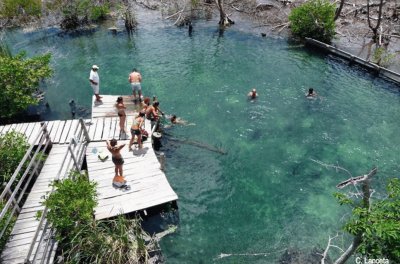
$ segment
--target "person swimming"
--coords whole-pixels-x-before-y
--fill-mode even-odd
[[[258,97],[258,94],[255,88],[254,88],[248,93],[248,97],[251,99],[254,99]]]
[[[317,96],[317,94],[314,90],[313,88],[309,88],[308,93],[306,95],[307,98],[313,98]]]

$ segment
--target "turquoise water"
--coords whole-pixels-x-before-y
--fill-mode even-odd
[[[400,98],[397,86],[374,77],[363,70],[348,66],[336,58],[315,53],[285,39],[265,38],[232,27],[221,36],[213,22],[197,22],[192,37],[188,37],[185,29],[159,23],[144,25],[130,38],[124,34],[112,35],[103,27],[85,34],[63,35],[54,30],[25,33],[18,31],[8,32],[6,38],[16,51],[27,50],[29,55],[53,52],[54,77],[46,83],[47,98],[51,109],[48,119],[69,118],[68,101],[73,98],[79,106],[90,107],[92,93],[88,80],[90,65],[100,65],[101,94],[130,94],[127,76],[133,66],[142,72],[144,94],[150,96],[157,95],[165,112],[177,115],[197,125],[169,129],[169,134],[223,149],[228,153],[224,155],[191,145],[165,139],[163,149],[167,156],[167,176],[178,197],[180,223],[176,232],[162,239],[161,246],[167,263],[276,263],[285,249],[309,250],[316,246],[325,247],[329,235],[335,235],[343,223],[342,216],[351,211],[338,206],[332,195],[336,184],[348,178],[346,173],[324,168],[312,160],[345,167],[355,176],[366,173],[374,165],[379,166],[379,172],[373,182],[378,191],[375,195],[379,197],[387,178],[399,176],[400,114]],[[304,94],[311,85],[320,96],[315,100],[305,99]],[[246,94],[253,87],[257,88],[260,97],[254,101],[247,101]]]

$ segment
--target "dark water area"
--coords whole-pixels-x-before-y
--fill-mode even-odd
[[[164,138],[163,149],[167,158],[166,174],[171,185],[178,195],[179,216],[180,222],[176,232],[163,238],[160,245],[167,263],[276,263],[286,248],[310,251],[315,247],[325,247],[329,235],[335,235],[340,229],[351,210],[337,204],[333,196],[336,184],[348,178],[346,173],[323,167],[314,160],[347,168],[355,176],[366,173],[374,166],[378,166],[379,172],[373,182],[376,197],[382,196],[384,186],[390,177],[399,177],[400,167],[399,157],[400,103],[399,86],[375,77],[364,70],[348,66],[335,57],[323,55],[281,38],[263,38],[233,27],[221,33],[214,22],[196,22],[191,38],[186,29],[157,21],[140,27],[131,37],[121,33],[112,35],[105,26],[80,34],[61,34],[57,29],[28,32],[10,30],[5,37],[15,51],[26,50],[30,56],[51,51],[55,74],[45,85],[46,97],[51,109],[45,119],[70,119],[68,100],[74,99],[78,106],[90,109],[92,94],[88,79],[91,64],[100,65],[100,91],[104,94],[129,94],[128,74],[134,66],[143,74],[143,93],[148,96],[157,95],[164,112],[174,114],[196,125],[190,126],[174,126],[166,131],[174,137],[188,140],[226,151],[225,155],[191,144]],[[319,96],[312,101],[304,96],[309,87],[314,87]],[[251,102],[245,96],[255,86],[260,96]]]

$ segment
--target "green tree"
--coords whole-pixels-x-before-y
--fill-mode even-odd
[[[303,38],[307,37],[316,39],[325,42],[329,43],[333,37],[335,33],[335,23],[334,19],[335,15],[335,6],[327,0],[311,0],[306,2],[298,7],[293,9],[289,15],[290,27],[293,34],[298,37]]]
[[[18,166],[25,154],[29,146],[25,135],[14,131],[12,131],[0,136],[0,169],[1,183],[7,183],[11,176],[14,172]]]
[[[365,194],[369,194],[368,180],[363,183],[363,199],[359,201],[352,200],[345,195],[339,193],[335,195],[341,204],[346,204],[352,206],[352,214],[351,219],[344,225],[344,230],[354,236],[353,247],[355,251],[371,259],[386,258],[390,260],[390,263],[400,263],[400,179],[396,178],[389,181],[387,188],[387,197],[383,199],[371,202],[370,195],[366,198]],[[344,262],[337,261],[334,263],[344,263],[347,259],[340,258]]]
[[[0,118],[9,118],[25,110],[30,105],[34,105],[38,103],[38,100],[32,95],[38,88],[41,81],[45,78],[51,76],[52,70],[49,65],[51,57],[51,55],[47,54],[30,58],[25,58],[26,54],[22,52],[15,56],[10,56],[0,52],[0,103],[2,110],[0,113]]]

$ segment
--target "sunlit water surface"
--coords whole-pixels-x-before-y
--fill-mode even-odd
[[[161,246],[167,263],[276,263],[285,249],[309,250],[316,246],[325,247],[329,235],[334,235],[343,224],[343,215],[350,212],[348,208],[340,207],[332,196],[336,184],[348,177],[346,173],[323,167],[312,160],[345,167],[355,176],[366,173],[374,165],[379,166],[379,173],[372,183],[380,196],[387,178],[399,176],[400,114],[400,99],[398,87],[332,57],[314,53],[284,39],[264,38],[231,28],[220,35],[214,22],[197,22],[191,38],[185,29],[158,22],[141,26],[131,38],[124,34],[111,35],[105,27],[84,34],[64,35],[55,30],[28,32],[16,31],[8,32],[5,37],[15,51],[26,50],[29,56],[51,51],[54,77],[46,83],[47,98],[51,110],[46,119],[70,119],[68,101],[74,98],[79,106],[90,108],[92,92],[88,80],[90,65],[100,65],[101,94],[130,94],[127,78],[132,67],[138,68],[143,76],[143,89],[146,96],[157,95],[165,112],[177,115],[197,125],[169,129],[168,133],[177,138],[186,139],[225,150],[227,154],[222,155],[205,148],[165,139],[163,149],[167,156],[167,178],[179,197],[180,224],[176,232],[162,239]],[[320,96],[315,100],[306,100],[304,95],[309,86],[314,87]],[[247,100],[246,94],[253,87],[257,88],[260,97],[254,101]],[[265,255],[251,255],[256,253],[268,253]]]

